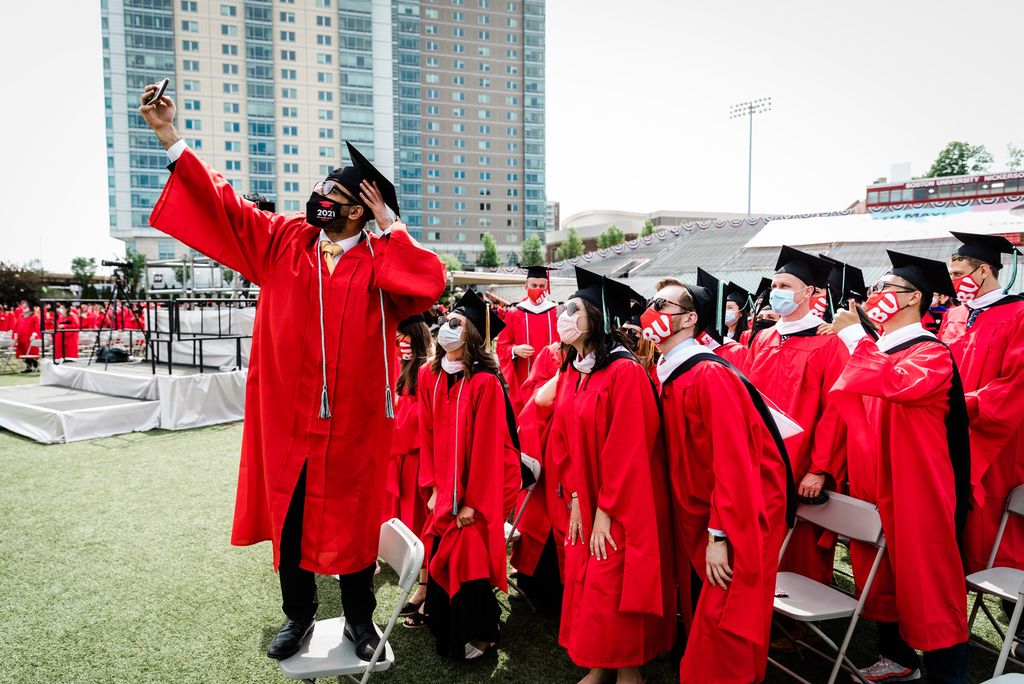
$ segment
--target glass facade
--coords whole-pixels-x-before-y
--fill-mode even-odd
[[[271,0],[245,0],[245,27],[247,134],[249,173],[249,188],[235,188],[240,192],[258,192],[272,201],[277,201],[276,174],[277,151],[276,144],[276,128],[278,121],[275,115],[274,46],[273,29],[273,4]]]
[[[545,7],[543,0],[523,0],[523,79],[524,197],[524,228],[525,238],[536,234],[544,242],[545,232]]]
[[[413,0],[401,0],[394,3],[393,24],[393,43],[394,79],[395,154],[396,184],[404,219],[413,235],[419,239],[423,238],[423,172],[422,127],[421,74],[420,3]]]

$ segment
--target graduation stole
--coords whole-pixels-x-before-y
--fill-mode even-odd
[[[963,386],[956,362],[946,344],[931,335],[921,335],[885,351],[889,355],[906,350],[918,344],[927,343],[936,343],[947,349],[952,366],[952,382],[948,393],[949,411],[945,419],[946,437],[950,461],[953,469],[956,500],[954,519],[958,545],[963,549],[961,537],[968,511],[972,508],[971,503],[969,422]]]
[[[732,364],[726,360],[710,352],[696,354],[689,358],[673,371],[663,385],[667,385],[703,361],[719,364],[731,370],[743,384],[754,406],[775,443],[785,465],[786,473],[786,517],[787,525],[791,528],[795,525],[797,503],[796,488],[790,461],[783,439],[773,418],[759,390]]]

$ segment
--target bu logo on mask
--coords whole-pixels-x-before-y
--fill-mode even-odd
[[[896,295],[890,292],[873,294],[865,304],[865,312],[868,317],[879,324],[883,324],[899,311],[900,309]]]

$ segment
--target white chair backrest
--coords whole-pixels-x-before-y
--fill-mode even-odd
[[[829,492],[830,497],[827,503],[815,506],[807,505],[800,505],[797,510],[797,516],[801,519],[812,523],[846,537],[878,546],[883,543],[882,525],[877,506],[861,500],[841,494]]]
[[[424,548],[422,542],[406,525],[397,518],[393,518],[382,524],[379,544],[378,555],[399,575],[399,586],[404,590],[410,589],[418,580],[424,557]]]
[[[1024,515],[1024,484],[1015,487],[1011,492],[1007,500],[1006,508],[1011,513],[1018,515]]]

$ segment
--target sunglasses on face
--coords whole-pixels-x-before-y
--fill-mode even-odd
[[[583,304],[571,301],[565,305],[565,313],[570,316],[574,316],[578,313],[584,313],[585,309]]]
[[[314,186],[314,191],[326,197],[336,192],[347,200],[352,200],[340,183],[330,180],[318,181]],[[354,201],[346,201],[341,204],[353,205],[358,203]]]
[[[689,310],[681,304],[677,302],[663,298],[654,298],[649,302],[648,306],[657,312],[661,312],[665,306],[670,304],[677,307],[682,310],[682,314],[688,312]]]
[[[457,318],[451,317],[443,317],[438,321],[440,328],[446,325],[451,329],[455,330],[459,328],[463,325],[463,321]]]

